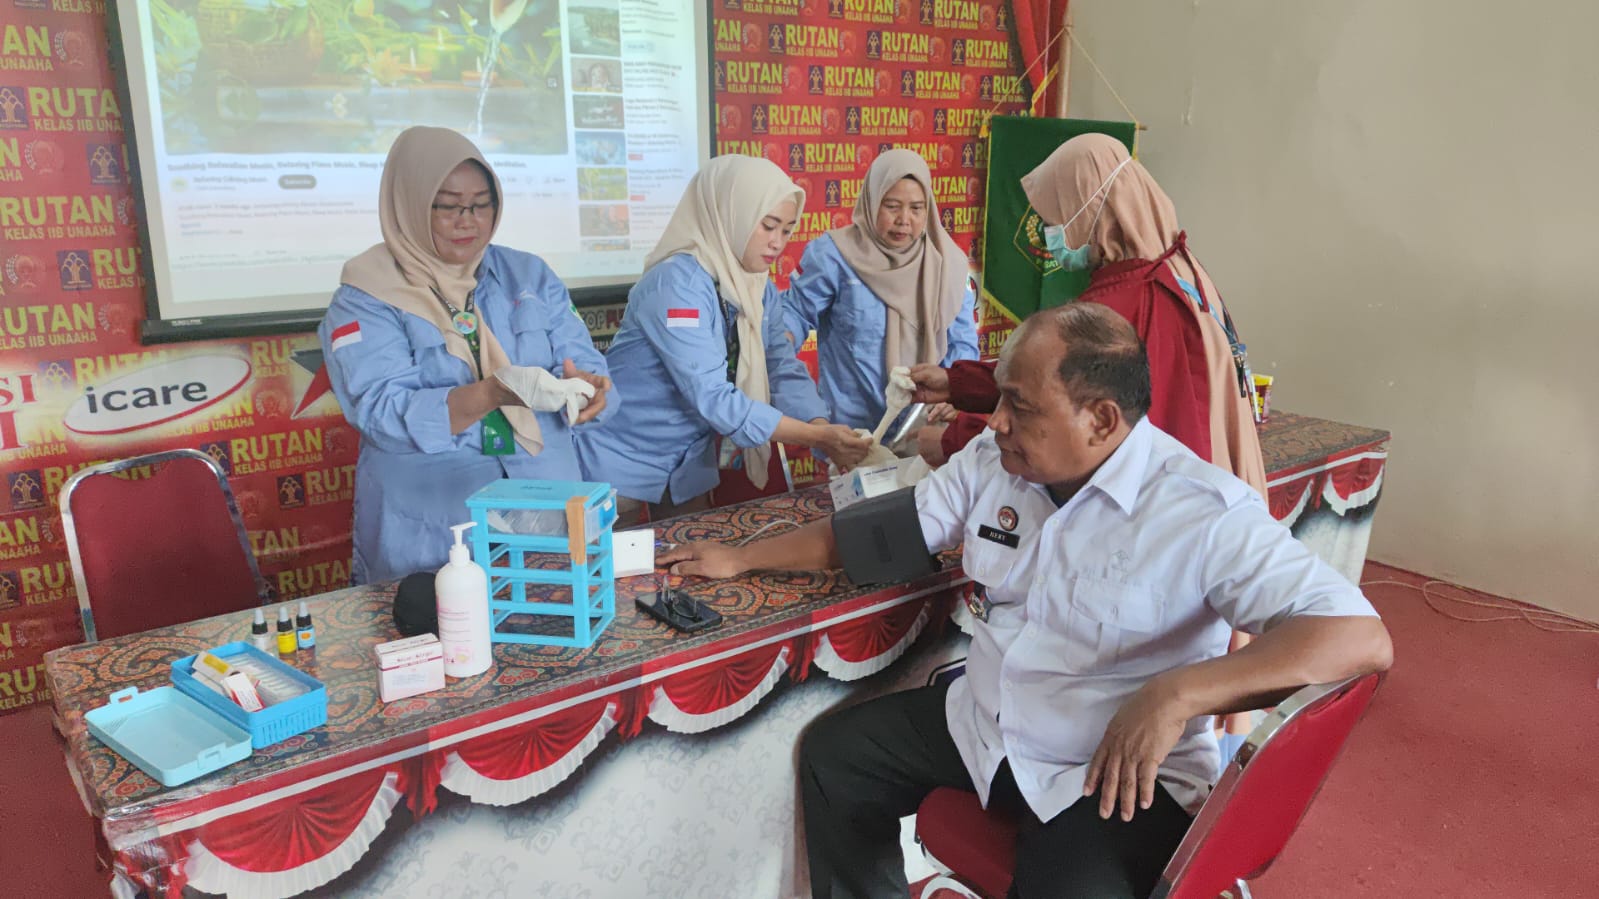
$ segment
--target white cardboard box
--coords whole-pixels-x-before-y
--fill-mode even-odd
[[[902,471],[917,461],[917,457],[901,458],[893,463],[860,468],[831,479],[829,485],[835,511],[842,509],[862,500],[893,492],[901,487],[900,478]]]
[[[380,700],[386,703],[443,688],[445,684],[443,666],[442,646],[434,634],[424,634],[416,637],[380,644],[373,649],[379,670]]]
[[[651,574],[655,569],[654,556],[656,535],[653,528],[613,532],[612,538],[615,578]]]

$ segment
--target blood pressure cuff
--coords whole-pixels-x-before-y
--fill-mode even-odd
[[[910,487],[861,501],[835,513],[831,521],[837,549],[845,572],[857,585],[901,583],[929,575],[939,570],[939,564],[928,550],[916,506],[914,488]]]

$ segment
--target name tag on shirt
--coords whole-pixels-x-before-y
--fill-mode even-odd
[[[1019,547],[1019,536],[1014,533],[1009,533],[987,525],[981,525],[978,530],[978,536],[983,539],[988,540],[1013,549]]]

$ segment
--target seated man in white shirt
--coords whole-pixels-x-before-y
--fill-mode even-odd
[[[950,685],[891,694],[816,721],[801,742],[800,772],[813,897],[906,897],[897,823],[938,785],[974,789],[986,803],[1014,809],[1021,819],[1012,897],[1147,897],[1208,792],[1220,755],[1209,716],[1267,705],[1304,684],[1329,682],[1389,667],[1392,651],[1386,630],[1358,589],[1299,544],[1246,484],[1198,457],[1143,418],[1151,397],[1146,355],[1131,325],[1107,307],[1089,303],[1040,312],[1027,320],[1008,344],[996,372],[1001,398],[986,432],[915,488],[916,512],[929,551],[963,545],[963,569],[987,594],[979,603],[965,676]],[[830,520],[743,547],[692,543],[661,556],[678,573],[723,578],[751,569],[810,569],[840,565]],[[1226,653],[1233,628],[1263,635],[1240,652]]]

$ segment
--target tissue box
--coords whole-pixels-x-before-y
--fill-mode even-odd
[[[863,467],[833,478],[828,482],[835,511],[845,508],[859,501],[895,491],[901,487],[900,478],[901,472],[917,461],[915,457],[899,459],[893,463]]]
[[[445,679],[441,645],[434,634],[425,634],[415,637],[379,644],[375,649],[379,672],[380,700],[386,703],[439,689],[445,685]]]

